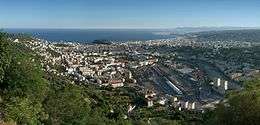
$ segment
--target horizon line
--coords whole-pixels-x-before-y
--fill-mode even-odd
[[[181,26],[179,27],[172,27],[168,28],[162,27],[90,27],[86,28],[74,27],[7,27],[3,28],[5,27],[0,28],[1,29],[75,29],[80,30],[95,29],[108,30],[113,29],[117,30],[118,28],[118,30],[123,29],[128,29],[132,30],[131,29],[135,30],[138,29],[149,30],[156,29],[161,30],[159,29],[164,30],[176,29],[193,28],[244,28],[251,29],[249,28],[256,29],[260,28],[260,26],[251,26],[253,27],[245,26],[246,27],[242,26]]]

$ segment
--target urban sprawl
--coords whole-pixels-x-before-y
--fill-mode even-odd
[[[30,48],[43,58],[41,63],[44,71],[52,73],[56,75],[70,78],[74,84],[84,85],[93,84],[101,87],[105,86],[114,88],[123,87],[131,87],[143,95],[147,102],[147,107],[152,108],[156,104],[164,106],[171,106],[179,110],[191,110],[203,112],[205,109],[212,108],[221,101],[223,101],[225,93],[231,90],[242,90],[241,82],[259,73],[259,66],[255,65],[253,60],[244,55],[254,55],[252,47],[257,46],[253,43],[240,41],[213,41],[197,42],[194,40],[181,37],[170,39],[153,40],[143,41],[113,42],[110,44],[91,44],[69,43],[55,43],[36,38],[26,41],[17,39],[13,42],[19,42],[24,44]],[[135,107],[133,103],[129,110],[134,110]],[[235,52],[239,49],[243,55]],[[242,59],[247,58],[243,61],[236,61]]]

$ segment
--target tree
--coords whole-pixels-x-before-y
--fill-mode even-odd
[[[214,124],[219,125],[217,124],[228,125],[256,125],[260,123],[260,78],[257,78],[257,79],[250,81],[245,84],[245,89],[241,92],[237,92],[231,93],[228,97],[228,101],[225,103],[220,104],[217,108],[213,113],[213,115],[207,122],[207,124]]]
[[[88,118],[90,118],[90,113],[89,115],[90,109],[90,101],[87,96],[86,98],[83,93],[82,88],[72,85],[68,85],[61,87],[60,88],[51,90],[48,95],[44,103],[44,107],[46,111],[49,115],[49,119],[45,122],[48,124],[83,124],[87,123]]]
[[[10,46],[5,36],[7,35],[5,34],[0,32],[0,88],[2,85],[3,80],[5,73],[5,72],[10,63],[10,55],[9,50]]]
[[[13,121],[19,124],[38,124],[41,118],[44,118],[43,114],[44,114],[42,103],[48,90],[48,84],[43,77],[43,73],[40,66],[38,62],[33,61],[33,57],[31,53],[24,51],[24,47],[10,42],[4,35],[6,34],[1,34],[0,41],[0,60],[0,89],[2,101],[0,103],[0,113],[3,113],[5,120],[9,121]]]
[[[18,123],[19,124],[26,124],[33,125],[38,124],[40,123],[39,119],[43,116],[41,114],[43,109],[41,103],[38,103],[34,104],[34,102],[28,98],[26,98],[12,97],[7,103],[5,107],[6,115],[6,120],[9,121],[14,121]]]

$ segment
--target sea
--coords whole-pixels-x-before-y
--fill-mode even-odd
[[[133,29],[3,29],[4,32],[13,33],[21,33],[33,36],[34,37],[46,40],[52,42],[84,42],[82,43],[92,42],[95,40],[99,40],[118,41],[139,41],[159,39],[164,39],[173,38],[176,36],[165,31],[163,30]]]

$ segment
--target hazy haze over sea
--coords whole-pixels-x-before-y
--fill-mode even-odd
[[[95,40],[117,40],[121,41],[134,40],[146,40],[159,39],[174,38],[174,35],[170,35],[168,31],[167,33],[164,31],[160,30],[130,29],[5,29],[3,30],[9,33],[23,33],[31,35],[38,38],[44,39],[50,41],[57,41],[55,42],[62,41],[68,41],[87,42],[91,42]]]
[[[147,40],[160,39],[175,38],[176,34],[182,34],[194,32],[211,31],[231,30],[252,29],[258,29],[260,28],[250,27],[178,27],[180,28],[164,29],[41,29],[11,28],[7,28],[3,30],[9,33],[23,33],[31,35],[38,38],[44,39],[49,41],[60,42],[58,41],[80,42],[91,42],[95,40],[105,40],[118,41],[139,40]]]

